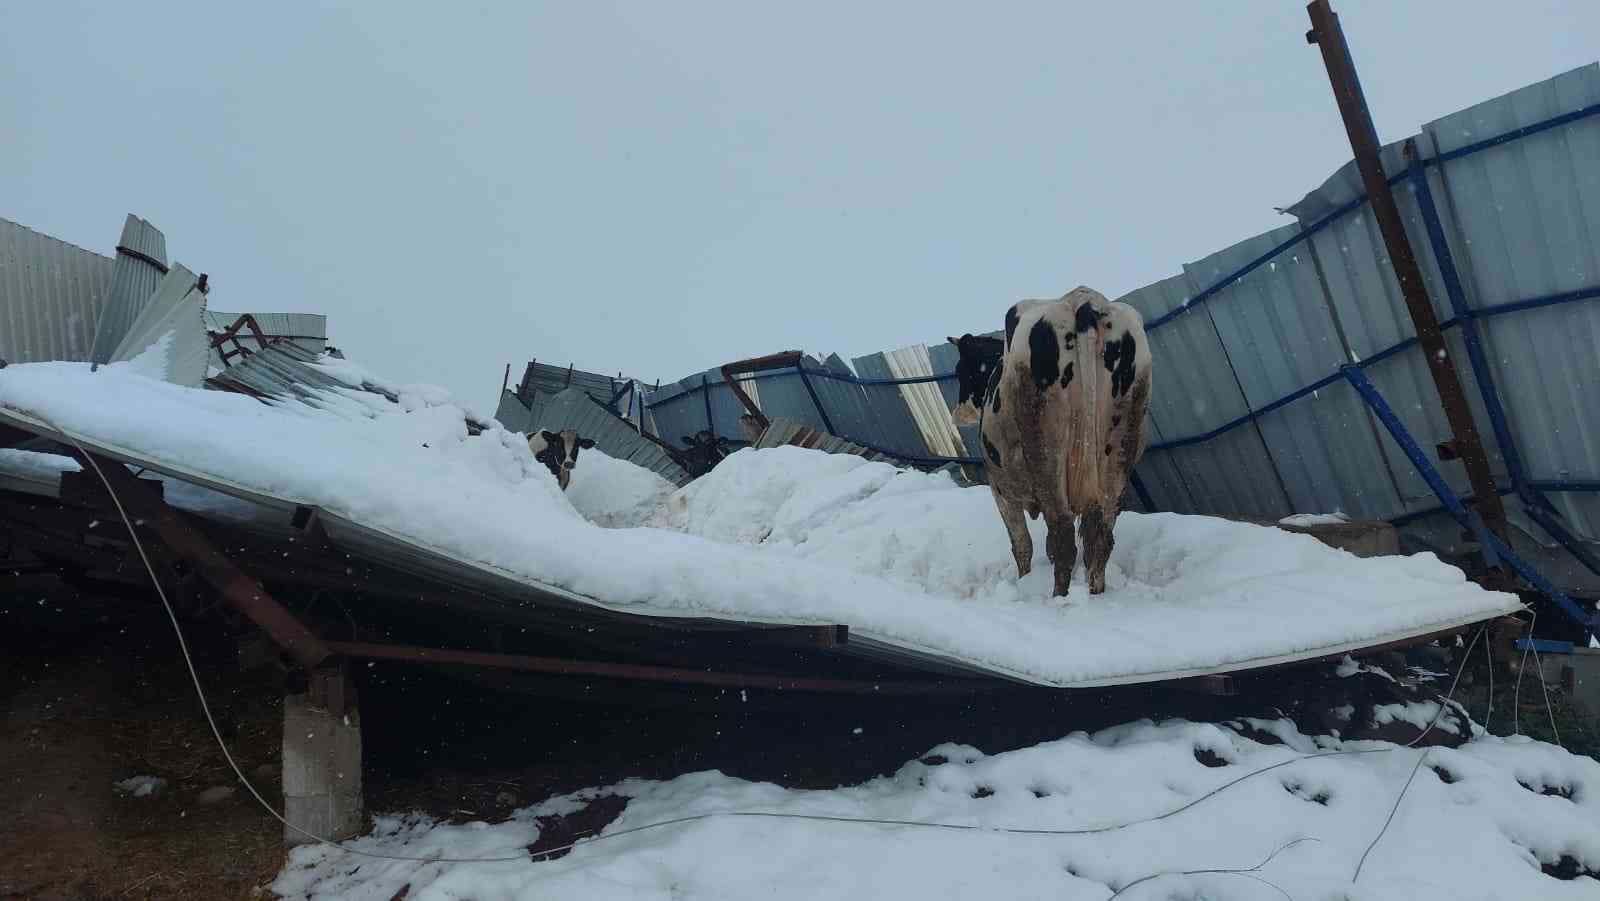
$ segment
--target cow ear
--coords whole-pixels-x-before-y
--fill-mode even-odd
[[[578,442],[578,447],[585,449],[591,449],[595,446],[595,442],[593,439],[585,438],[581,438]]]
[[[547,430],[541,430],[540,435],[547,443],[554,443],[557,437],[557,435]]]
[[[947,342],[951,344],[959,346],[960,342],[958,338],[947,336]]]

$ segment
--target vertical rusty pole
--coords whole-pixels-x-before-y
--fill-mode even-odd
[[[1380,229],[1390,260],[1413,322],[1454,439],[1453,450],[1462,458],[1473,492],[1473,504],[1491,532],[1505,540],[1505,514],[1480,437],[1458,375],[1448,350],[1380,160],[1380,143],[1339,20],[1326,0],[1312,0],[1307,7],[1312,26],[1305,39],[1319,46],[1374,217]]]

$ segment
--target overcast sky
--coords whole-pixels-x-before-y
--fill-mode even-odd
[[[0,41],[0,215],[107,254],[131,211],[163,228],[172,258],[210,275],[215,309],[326,312],[332,339],[354,359],[396,380],[440,383],[477,407],[492,407],[505,362],[517,377],[528,358],[667,381],[731,360],[795,347],[851,356],[998,324],[1009,303],[1087,284],[1113,296],[1179,271],[1180,265],[1286,221],[1272,209],[1296,201],[1350,156],[1302,2],[953,4],[919,3],[696,4],[90,3],[7,2]],[[1382,139],[1393,140],[1442,115],[1600,57],[1600,3],[1337,0]]]

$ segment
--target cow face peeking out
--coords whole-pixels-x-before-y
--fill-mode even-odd
[[[979,420],[979,411],[989,396],[1001,364],[1004,343],[1000,338],[974,336],[969,333],[960,338],[948,337],[948,341],[958,347],[959,355],[956,371],[958,383],[958,401],[952,412],[953,421],[960,426],[975,425]]]
[[[594,448],[595,443],[592,439],[580,438],[575,430],[568,429],[558,432],[542,430],[529,436],[528,444],[536,459],[545,465],[556,478],[562,491],[567,489],[580,449]]]

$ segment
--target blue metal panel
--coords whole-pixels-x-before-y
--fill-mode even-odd
[[[1312,258],[1290,240],[1302,231],[1298,225],[1287,225],[1238,244],[1186,268],[1191,283],[1215,283],[1274,248],[1288,247],[1242,276],[1233,277],[1207,306],[1246,401],[1259,412],[1287,396],[1298,395],[1296,400],[1257,417],[1257,426],[1296,512],[1309,513],[1339,511],[1361,518],[1382,518],[1402,511],[1393,481],[1380,477],[1387,471],[1381,448],[1361,401],[1348,387],[1330,376],[1345,360],[1345,349]]]
[[[1248,413],[1248,407],[1209,312],[1203,306],[1156,329],[1147,329],[1153,357],[1153,386],[1150,414],[1162,436],[1199,434]],[[1273,463],[1255,427],[1246,427],[1222,434],[1203,445],[1165,450],[1153,445],[1147,456],[1169,455],[1173,474],[1182,481],[1184,491],[1162,486],[1159,476],[1146,481],[1153,494],[1165,502],[1186,495],[1194,507],[1165,507],[1178,512],[1200,512],[1279,517],[1292,512]],[[1196,289],[1188,276],[1175,276],[1119,298],[1136,308],[1149,322],[1183,306]]]
[[[1498,557],[1553,602],[1573,620],[1586,626],[1592,636],[1600,637],[1600,617],[1586,611],[1529,565],[1490,532],[1476,513],[1466,508],[1438,471],[1372,382],[1358,366],[1350,365],[1343,370],[1345,376],[1368,404],[1402,451],[1422,475],[1446,509],[1476,535],[1484,550],[1485,556],[1492,564]]]
[[[1522,303],[1524,312],[1494,317],[1481,323],[1484,351],[1505,409],[1506,420],[1530,480],[1600,480],[1600,356],[1600,304],[1589,302],[1549,305],[1537,302],[1546,297],[1594,296],[1600,282],[1600,116],[1591,113],[1600,103],[1600,66],[1590,65],[1443,118],[1424,127],[1425,144],[1450,160],[1442,165],[1436,196],[1445,233],[1452,238],[1466,301],[1475,308]],[[1549,498],[1579,539],[1600,542],[1600,496],[1566,492]],[[1502,134],[1516,135],[1514,140],[1495,141]]]

